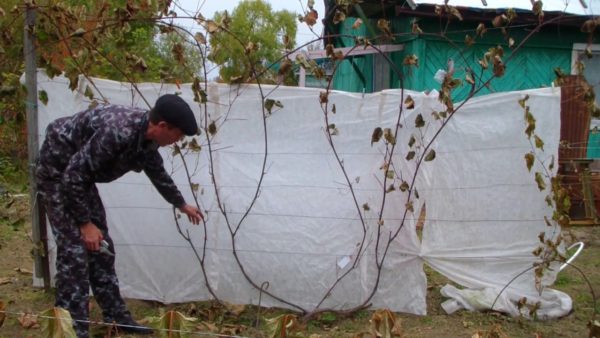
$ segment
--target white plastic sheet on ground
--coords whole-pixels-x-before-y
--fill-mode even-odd
[[[284,107],[275,107],[266,120],[266,135],[262,119],[260,90],[256,85],[233,86],[209,84],[208,123],[215,121],[218,130],[212,145],[214,167],[210,169],[205,135],[200,136],[203,151],[185,156],[194,183],[200,184],[199,203],[207,211],[206,246],[203,226],[193,226],[181,217],[182,231],[189,231],[199,254],[206,252],[204,265],[209,283],[219,298],[233,303],[258,303],[260,292],[245,279],[232,251],[232,230],[235,234],[235,251],[246,273],[257,286],[268,281],[267,291],[291,303],[287,305],[263,294],[261,305],[313,309],[323,300],[320,308],[346,309],[362,304],[378,281],[372,307],[425,315],[426,278],[422,267],[423,261],[459,284],[474,289],[500,289],[532,265],[539,232],[550,230],[543,221],[551,212],[544,200],[546,192],[539,191],[522,158],[533,148],[524,133],[524,112],[517,102],[528,93],[531,110],[537,120],[536,133],[545,141],[543,161],[557,154],[560,125],[560,91],[552,88],[492,95],[471,100],[460,109],[433,145],[438,157],[433,161],[423,163],[415,184],[420,196],[415,202],[415,214],[409,212],[405,224],[388,249],[379,281],[377,277],[376,254],[380,260],[389,236],[397,232],[405,210],[406,194],[398,189],[400,181],[394,180],[396,190],[386,194],[381,239],[377,246],[378,215],[383,200],[383,142],[370,145],[373,128],[395,128],[403,95],[398,89],[367,95],[332,92],[328,101],[337,107],[328,124],[338,132],[332,139],[348,176],[343,173],[325,134],[327,126],[319,101],[319,90],[299,88],[262,86],[262,91]],[[191,247],[177,231],[172,208],[160,196],[143,174],[129,173],[113,183],[99,185],[117,255],[116,265],[123,296],[171,303],[210,299],[201,268]],[[431,139],[441,122],[433,120],[431,112],[440,109],[436,91],[427,94],[406,91],[415,99],[415,109],[404,111],[394,165],[396,172],[409,181],[415,169],[415,161],[405,161],[410,135],[421,136],[413,121],[420,113],[429,125],[421,129],[424,139]],[[87,83],[81,78],[80,91],[71,92],[64,77],[51,80],[39,74],[39,88],[48,92],[49,102],[39,107],[39,129],[42,138],[48,121],[85,109],[90,101],[81,94]],[[111,103],[144,106],[144,102],[129,85],[97,79],[94,84]],[[204,111],[195,103],[189,85],[177,87],[143,83],[137,87],[152,104],[159,94],[178,92],[192,105],[200,124],[205,125]],[[192,203],[192,195],[182,162],[167,148],[163,150],[165,164],[188,201]],[[513,302],[523,296],[540,299],[535,290],[532,273],[525,273],[511,284],[507,291]],[[415,230],[417,213],[426,201],[427,217],[420,243]],[[210,175],[212,169],[216,183],[224,213],[220,210]],[[264,179],[256,191],[265,160]],[[361,255],[357,252],[363,237],[366,238]],[[356,203],[349,189],[347,179],[353,185]],[[337,278],[348,274],[328,293]],[[561,307],[571,299],[563,293]],[[371,210],[362,210],[365,203]],[[256,202],[248,209],[257,194]]]

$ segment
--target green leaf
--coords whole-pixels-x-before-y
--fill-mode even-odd
[[[378,127],[376,128],[375,128],[372,134],[371,141],[371,146],[375,143],[379,142],[379,141],[383,135],[383,131],[382,128]]]
[[[535,180],[537,184],[540,191],[543,191],[546,187],[546,185],[543,176],[540,172],[536,172],[535,175]]]
[[[434,158],[435,160],[436,154],[435,152],[432,148],[427,155],[426,154],[425,161],[432,161]]]
[[[551,171],[554,169],[555,161],[554,155],[552,155],[550,164],[549,165],[548,169]]]
[[[404,192],[408,190],[409,188],[409,184],[405,181],[404,181],[400,184],[399,189],[403,192]]]
[[[77,336],[72,325],[73,325],[72,319],[70,314],[67,310],[57,307],[45,311],[40,314],[41,330],[44,336],[44,337],[55,338],[76,338]]]
[[[420,114],[418,114],[415,120],[415,125],[417,128],[421,128],[421,127],[425,126],[425,122],[422,115]]]
[[[44,90],[40,90],[38,93],[39,97],[39,101],[40,101],[45,105],[47,105],[48,101],[48,95],[46,91]]]
[[[533,152],[529,152],[531,153],[527,153],[524,157],[525,158],[527,167],[530,172],[534,163],[535,157]]]
[[[406,157],[406,161],[407,159],[408,161],[414,158],[415,156],[415,151],[409,151]]]

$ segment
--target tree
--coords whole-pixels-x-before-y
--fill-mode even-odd
[[[6,13],[23,1],[17,0],[5,0],[0,7],[0,29],[2,33],[0,40],[0,173],[0,181],[9,180],[3,175],[9,172],[7,166],[10,160],[10,167],[24,167],[24,162],[15,159],[26,159],[27,153],[25,126],[25,92],[21,86],[19,79],[24,69],[23,40],[23,34],[24,16]]]
[[[219,29],[212,34],[210,38],[211,50],[209,56],[210,60],[220,65],[220,76],[225,82],[247,81],[268,68],[267,74],[272,76],[273,72],[271,65],[279,61],[285,50],[295,45],[295,37],[297,28],[295,14],[285,10],[274,12],[269,4],[262,0],[242,0],[229,17],[228,11],[217,12],[213,20],[219,24]]]
[[[71,88],[75,90],[80,75],[100,77],[119,81],[138,82],[142,81],[189,82],[197,75],[202,67],[201,51],[191,43],[194,39],[188,34],[159,19],[172,15],[168,8],[170,1],[156,0],[138,2],[134,1],[109,0],[100,2],[92,1],[69,0],[62,2],[42,0],[35,3],[19,0],[5,0],[0,7],[0,28],[2,32],[0,39],[0,158],[10,158],[14,163],[26,159],[25,92],[19,81],[24,69],[23,40],[25,6],[35,6],[37,19],[35,29],[38,66],[45,69],[49,76],[63,74],[71,80]]]

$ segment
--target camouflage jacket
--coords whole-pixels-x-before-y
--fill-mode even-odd
[[[50,123],[46,131],[46,137],[41,149],[36,174],[38,185],[49,184],[59,184],[65,199],[65,206],[79,224],[88,222],[92,205],[88,205],[90,187],[97,182],[110,182],[132,170],[138,172],[143,170],[163,197],[177,208],[185,205],[185,200],[164,168],[162,158],[158,151],[158,146],[155,142],[144,139],[149,121],[147,112],[141,109],[112,105],[101,105],[68,117],[60,118]]]

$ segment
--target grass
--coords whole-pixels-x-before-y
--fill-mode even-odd
[[[587,324],[594,314],[600,314],[600,304],[595,303],[588,285],[581,274],[574,268],[568,267],[560,273],[554,287],[569,294],[573,300],[573,312],[564,318],[548,321],[528,320],[521,318],[513,318],[493,312],[476,313],[460,311],[448,316],[439,305],[444,301],[439,292],[442,286],[450,282],[443,276],[425,265],[425,271],[428,281],[427,309],[428,315],[424,316],[396,313],[396,321],[401,325],[403,338],[471,337],[477,333],[497,337],[587,337],[589,332]],[[20,313],[40,313],[52,307],[53,295],[31,286],[31,275],[23,272],[23,268],[31,270],[32,260],[30,252],[32,247],[27,222],[22,226],[13,227],[9,217],[27,217],[27,196],[21,196],[6,209],[9,197],[5,196],[0,199],[0,215],[12,215],[0,219],[0,244],[2,248],[0,259],[0,280],[7,277],[9,282],[0,285],[0,298],[9,313],[0,331],[0,337],[38,337],[42,335],[39,327],[25,328],[19,321]],[[235,311],[209,301],[180,304],[162,304],[155,302],[128,300],[129,307],[136,319],[146,322],[152,317],[158,317],[173,309],[198,320],[192,325],[195,330],[205,332],[218,332],[247,337],[267,337],[269,333],[267,320],[290,313],[286,310],[274,308],[259,308],[249,305]],[[371,331],[373,311],[364,310],[347,317],[331,312],[321,314],[306,323],[299,323],[296,330],[299,337],[367,337]],[[600,227],[574,229],[573,239],[586,241],[586,247],[573,263],[586,274],[598,294],[600,283]],[[91,302],[91,320],[101,320],[101,313],[95,302]],[[93,332],[101,337],[105,331],[105,327],[94,325]],[[256,321],[260,311],[260,322]]]

